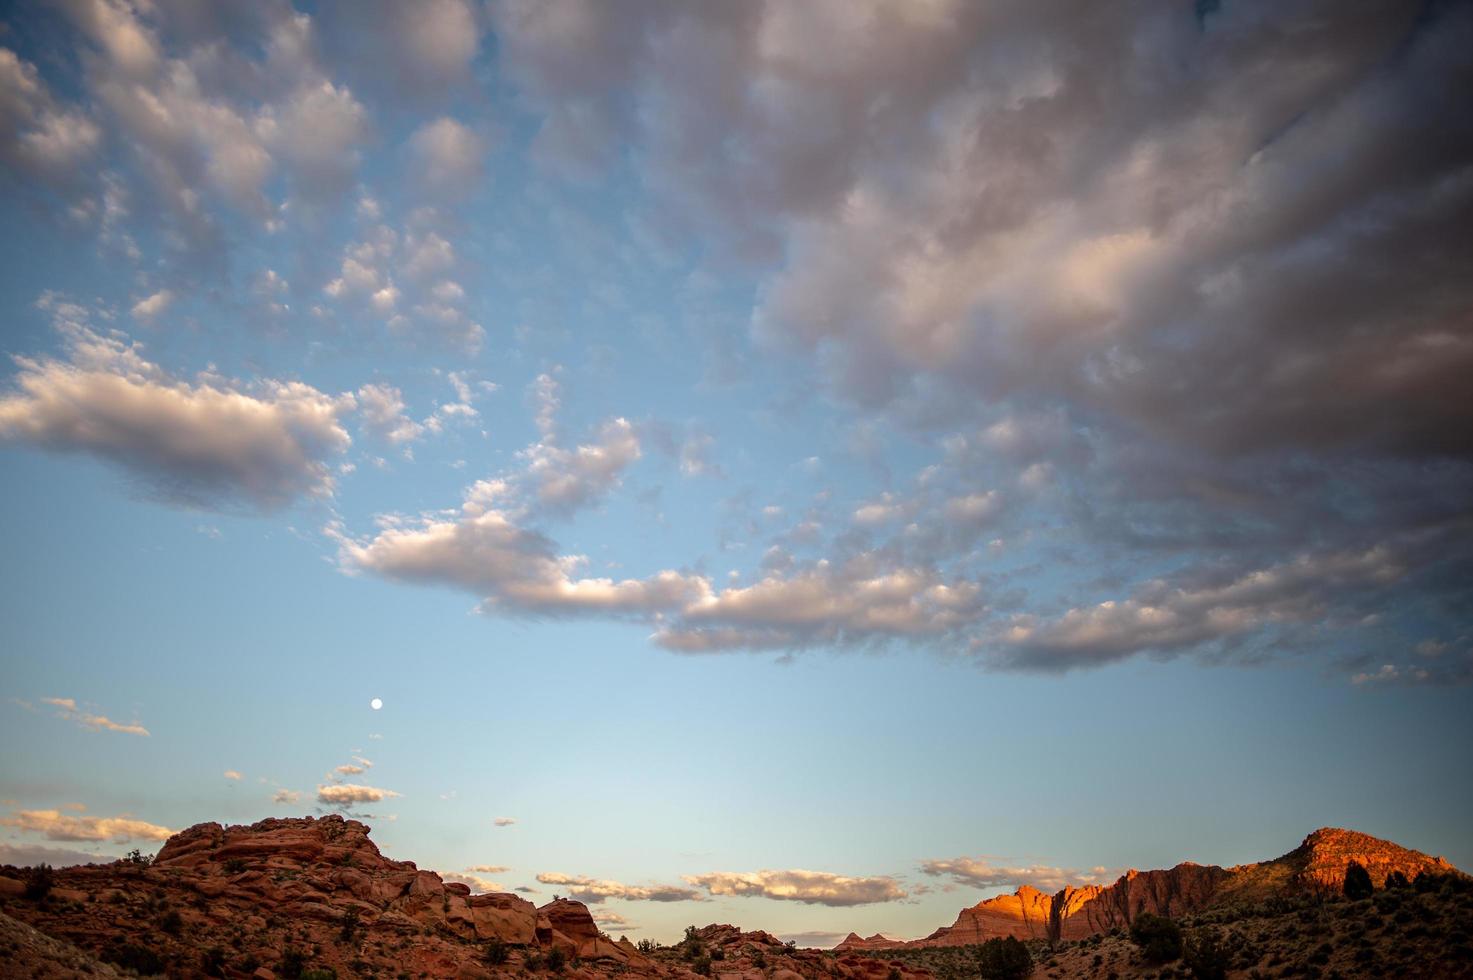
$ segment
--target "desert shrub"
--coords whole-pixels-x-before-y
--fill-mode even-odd
[[[1410,887],[1410,883],[1404,872],[1397,870],[1388,874],[1383,887],[1387,889],[1404,889]]]
[[[352,942],[359,928],[360,920],[359,910],[355,907],[349,907],[344,913],[339,936],[341,942],[346,943]]]
[[[231,875],[238,874],[246,870],[248,863],[244,858],[237,857],[226,860],[223,865],[223,869],[225,873]]]
[[[696,973],[703,976],[709,976],[711,972],[711,957],[704,955],[700,955],[691,960],[691,969]]]
[[[992,938],[981,944],[978,950],[978,967],[983,980],[1025,980],[1033,971],[1032,958],[1026,946],[1016,938],[1011,936],[1003,938]]]
[[[127,970],[131,970],[141,976],[153,976],[164,972],[165,964],[156,952],[146,947],[131,943],[108,947],[103,953],[103,959]]]
[[[304,970],[300,973],[300,980],[337,980],[337,974],[335,969],[328,967],[317,967]]]
[[[130,865],[145,867],[151,863],[153,857],[143,855],[140,850],[135,848],[127,853],[124,859]]]
[[[176,937],[181,934],[183,927],[183,921],[178,911],[174,910],[170,910],[161,918],[159,924],[161,929],[168,934]]]
[[[651,939],[640,939],[636,945],[637,950],[645,955],[651,953],[656,949],[656,945]]]
[[[1133,943],[1141,948],[1144,958],[1150,963],[1165,963],[1178,959],[1182,952],[1182,933],[1180,927],[1170,918],[1149,913],[1140,913],[1131,924],[1130,937]]]
[[[488,965],[501,965],[506,963],[509,956],[509,949],[506,943],[498,939],[492,939],[487,945],[483,953],[483,958]]]
[[[1357,862],[1351,861],[1346,868],[1343,885],[1343,892],[1346,897],[1352,900],[1369,899],[1375,891],[1369,873],[1366,868]]]
[[[543,960],[540,954],[534,953],[530,953],[525,956],[523,960],[523,966],[525,970],[534,972],[542,970],[543,965]]]
[[[276,972],[286,980],[300,980],[306,961],[306,954],[301,950],[288,946],[282,953],[279,965]]]
[[[49,864],[42,863],[28,869],[26,876],[23,897],[28,900],[39,902],[44,901],[49,895],[53,887],[54,881],[53,871]]]
[[[201,953],[201,970],[206,976],[215,977],[222,977],[226,958],[224,950],[219,947],[209,947]]]
[[[902,975],[900,971],[897,967],[892,966],[887,973],[887,980],[902,980]]]
[[[724,949],[719,947],[711,949],[710,958],[714,961],[723,961],[725,958],[725,953]]]
[[[1186,938],[1182,947],[1183,964],[1196,980],[1224,980],[1231,963],[1231,957],[1215,931],[1204,929],[1195,929]]]
[[[564,969],[566,965],[566,955],[560,947],[552,947],[546,953],[544,959],[544,963],[547,969],[554,973],[561,973]]]

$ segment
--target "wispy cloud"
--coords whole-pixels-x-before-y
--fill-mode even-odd
[[[713,896],[759,897],[777,900],[842,907],[897,901],[907,897],[907,893],[894,878],[886,876],[857,877],[799,869],[786,870],[765,870],[745,873],[719,872],[683,877],[687,882],[706,889]]]
[[[58,717],[72,721],[82,726],[97,731],[107,731],[148,737],[151,733],[139,723],[118,723],[105,716],[79,708],[75,699],[47,697],[39,700],[57,708]]]
[[[49,840],[72,841],[99,841],[164,840],[173,834],[173,830],[127,816],[111,817],[73,816],[64,814],[58,809],[44,810],[20,810],[5,818],[0,818],[0,825],[14,827],[22,831],[42,834]]]

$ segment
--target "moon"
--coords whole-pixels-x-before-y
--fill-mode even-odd
[[[371,708],[376,711],[381,709],[383,705],[382,699],[375,697],[370,702]]]

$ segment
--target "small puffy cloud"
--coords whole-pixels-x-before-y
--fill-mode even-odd
[[[1103,868],[1094,868],[1087,872],[1070,869],[1038,865],[1009,866],[996,864],[989,858],[982,856],[925,861],[920,868],[923,873],[933,877],[943,877],[958,885],[980,888],[1006,887],[1015,889],[1025,885],[1050,893],[1069,887],[1106,883],[1109,873]]]
[[[317,800],[323,804],[336,807],[344,807],[362,803],[375,803],[392,798],[397,798],[402,795],[391,790],[371,786],[348,783],[320,785],[317,790]]]
[[[438,872],[443,881],[465,884],[475,893],[498,893],[507,891],[502,885],[474,874],[451,872]]]
[[[236,770],[225,770],[223,776],[225,779],[233,781],[241,781],[243,778],[243,774]]]
[[[266,108],[256,127],[265,140],[293,169],[299,187],[311,196],[335,196],[350,187],[359,161],[358,148],[366,136],[368,126],[367,113],[346,86],[338,86],[325,78],[305,83],[280,105]]]
[[[148,737],[150,733],[146,728],[137,722],[125,724],[116,722],[102,715],[78,708],[75,698],[41,698],[42,702],[56,707],[58,716],[95,731],[107,731]]]
[[[593,441],[568,450],[545,441],[522,451],[527,461],[526,478],[532,485],[539,505],[550,512],[568,513],[597,501],[617,486],[624,470],[641,457],[640,441],[631,423],[623,418],[614,418],[603,424]]]
[[[114,817],[73,816],[56,809],[46,810],[22,810],[0,820],[0,825],[13,827],[25,832],[43,834],[47,839],[63,841],[100,841],[165,840],[175,832],[170,829],[126,816]]]
[[[419,128],[410,139],[410,147],[415,166],[415,176],[430,194],[448,197],[460,197],[473,191],[482,178],[484,170],[485,142],[474,130],[447,116],[432,121]]]
[[[282,788],[280,788],[273,793],[272,802],[278,805],[292,805],[299,802],[302,794],[298,791]]]
[[[131,310],[134,319],[147,322],[151,322],[166,310],[173,302],[174,296],[173,292],[167,289],[162,289],[148,296],[134,304]]]
[[[691,884],[704,888],[713,896],[757,897],[836,907],[845,907],[896,901],[906,898],[907,893],[894,878],[888,876],[854,877],[815,871],[795,869],[791,870],[766,870],[745,873],[721,872],[683,877]]]
[[[66,347],[65,357],[15,357],[19,369],[10,392],[0,395],[0,440],[26,443],[48,451],[91,454],[122,466],[155,498],[178,505],[219,509],[239,505],[263,511],[277,509],[301,497],[328,495],[334,487],[328,459],[343,452],[351,441],[338,418],[353,406],[352,396],[333,397],[301,382],[261,381],[249,386],[208,374],[193,383],[175,377],[142,356],[138,345],[95,332],[83,324],[86,312],[48,296],[41,301],[56,314]]]
[[[366,771],[364,767],[352,764],[345,764],[335,767],[334,772],[343,775],[356,775],[361,774]]]
[[[45,863],[55,868],[59,868],[94,863],[106,863],[114,858],[69,848],[59,848],[37,845],[15,844],[0,842],[0,865],[9,865],[19,867],[30,867]]]
[[[606,909],[591,910],[591,918],[600,929],[606,932],[634,932],[642,927],[630,922],[626,917],[615,911]]]
[[[387,442],[396,445],[412,442],[424,435],[425,427],[409,418],[405,413],[405,405],[400,389],[391,385],[377,384],[366,384],[357,390],[356,399],[364,424]]]
[[[573,898],[588,904],[599,904],[610,898],[632,901],[675,902],[704,900],[697,890],[673,885],[633,886],[610,880],[594,879],[583,876],[574,876],[558,873],[541,873],[536,876],[536,880],[544,884],[566,886]]]
[[[468,873],[495,874],[501,874],[511,870],[509,867],[497,865],[473,865],[464,869]]]
[[[507,827],[516,824],[517,822],[516,818],[504,816],[500,816],[495,818],[493,822],[495,827]]]

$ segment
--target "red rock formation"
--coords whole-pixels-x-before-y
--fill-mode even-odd
[[[1187,862],[1167,870],[1129,871],[1110,885],[1068,888],[1053,897],[1026,885],[1011,895],[998,896],[961,910],[955,922],[922,939],[906,942],[886,940],[878,935],[866,941],[852,933],[835,950],[889,949],[908,946],[933,947],[972,945],[994,937],[1047,938],[1051,908],[1058,902],[1059,939],[1077,939],[1116,928],[1125,928],[1142,911],[1174,917],[1189,914],[1224,901],[1260,901],[1271,896],[1319,890],[1340,891],[1347,865],[1354,860],[1367,868],[1378,888],[1393,871],[1402,871],[1410,880],[1423,871],[1440,874],[1457,871],[1448,862],[1354,831],[1325,828],[1310,834],[1298,848],[1275,860],[1228,868]]]

